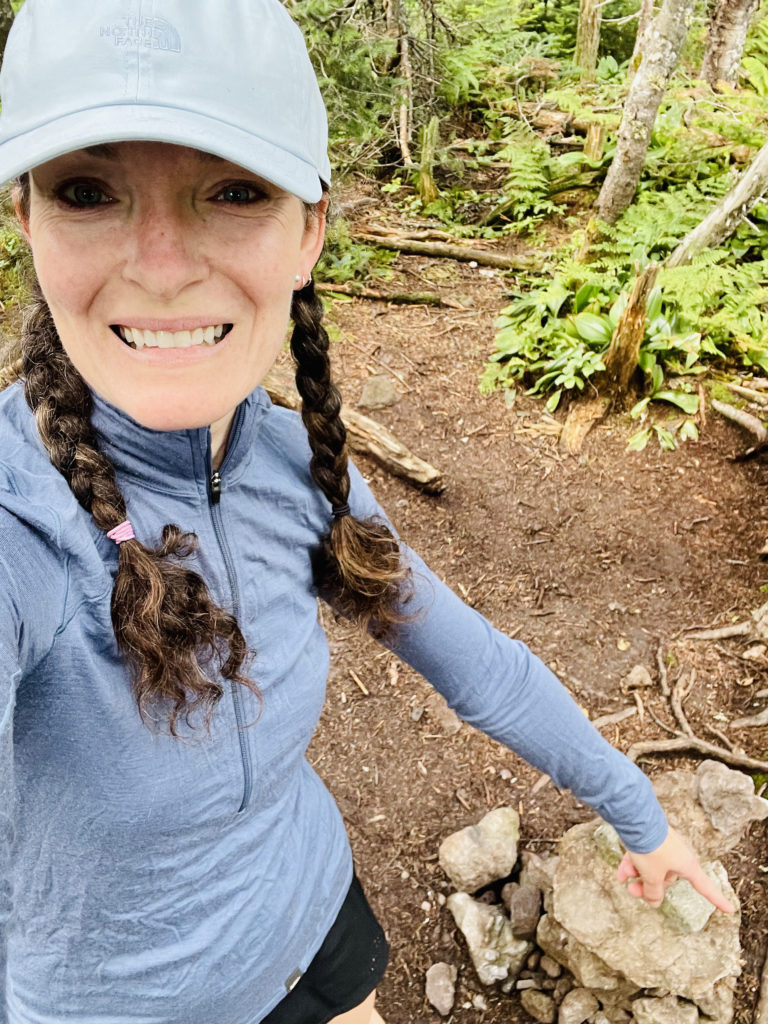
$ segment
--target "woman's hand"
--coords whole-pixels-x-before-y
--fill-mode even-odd
[[[618,868],[617,876],[620,883],[632,879],[627,886],[628,893],[636,897],[642,897],[650,906],[658,907],[662,903],[666,886],[678,878],[684,878],[717,908],[726,913],[734,913],[734,908],[717,886],[704,872],[696,856],[682,836],[670,827],[667,837],[659,847],[647,854],[627,852]]]

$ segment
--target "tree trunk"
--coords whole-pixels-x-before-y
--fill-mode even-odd
[[[4,51],[8,35],[14,18],[14,14],[10,4],[10,0],[3,0],[0,3],[0,57]]]
[[[600,37],[602,13],[602,0],[580,0],[580,6],[577,33],[575,60],[576,64],[580,71],[581,81],[594,81]]]
[[[670,78],[678,62],[680,52],[685,39],[695,0],[664,0],[661,10],[648,29],[644,40],[642,61],[630,87],[618,136],[617,150],[597,202],[597,213],[600,219],[612,225],[631,203],[641,174],[658,108]]]
[[[734,187],[699,225],[689,233],[666,261],[666,266],[673,267],[689,263],[700,251],[717,246],[734,232],[742,220],[768,189],[768,142],[760,150]]]
[[[631,78],[635,73],[639,67],[642,60],[642,55],[645,35],[653,19],[655,12],[655,0],[641,0],[641,5],[638,14],[638,21],[634,47],[628,70],[628,77]]]
[[[702,64],[701,75],[713,88],[717,88],[718,81],[736,85],[750,21],[758,6],[758,0],[719,0],[709,23],[706,48]]]

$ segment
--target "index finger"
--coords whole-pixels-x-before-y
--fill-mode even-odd
[[[735,908],[712,879],[697,864],[696,869],[686,874],[680,874],[690,882],[694,889],[707,899],[717,908],[726,913],[735,913]]]

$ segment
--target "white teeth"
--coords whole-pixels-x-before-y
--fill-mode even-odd
[[[156,332],[123,326],[118,326],[118,331],[123,340],[137,349],[145,347],[176,348],[184,348],[202,344],[213,345],[224,335],[225,324],[219,324],[206,327],[175,332],[163,331]]]

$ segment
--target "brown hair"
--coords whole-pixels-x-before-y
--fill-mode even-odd
[[[207,719],[224,692],[216,675],[259,692],[243,670],[249,652],[236,619],[215,604],[203,579],[181,563],[195,548],[196,536],[168,523],[156,548],[134,539],[121,543],[111,605],[112,622],[119,648],[131,666],[139,711],[146,722],[150,705],[167,709],[170,732],[175,736],[180,715],[186,719],[200,707]],[[49,309],[39,289],[22,333],[22,360],[0,374],[0,388],[18,375],[25,377],[25,397],[36,418],[38,430],[55,468],[63,475],[81,506],[90,513],[98,527],[107,532],[127,519],[125,502],[117,485],[114,467],[100,450],[91,422],[92,398],[89,389],[63,349]],[[383,521],[334,514],[313,569],[318,590],[342,612],[378,636],[385,636],[406,617],[402,614],[408,570],[403,566],[397,541]],[[337,513],[345,513],[349,489],[345,429],[340,417],[341,398],[331,380],[328,336],[322,324],[322,306],[311,283],[293,295],[291,349],[297,363],[296,382],[303,401],[302,415],[313,454],[310,465],[312,476]],[[29,212],[29,176],[24,174],[16,184],[16,198],[24,216]]]

